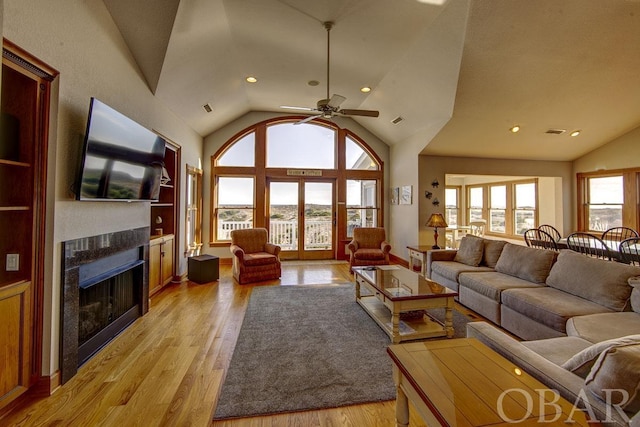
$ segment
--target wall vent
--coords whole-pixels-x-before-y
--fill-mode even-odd
[[[397,124],[402,121],[403,121],[403,118],[400,116],[397,117],[391,121],[391,123],[396,124]]]
[[[203,109],[208,113],[212,112],[212,108],[210,104],[208,103],[202,106]]]
[[[545,132],[545,133],[550,134],[560,135],[561,134],[567,131],[563,129],[550,129]]]

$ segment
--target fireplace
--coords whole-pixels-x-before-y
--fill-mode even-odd
[[[105,345],[137,319],[148,311],[148,255],[149,227],[144,227],[139,229],[111,233],[63,242],[64,252],[61,347],[61,374],[63,384],[76,374],[77,369]]]

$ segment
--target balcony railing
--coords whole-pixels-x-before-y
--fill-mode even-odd
[[[332,222],[329,220],[307,220],[305,223],[305,250],[323,250],[332,248]],[[282,250],[298,250],[298,221],[275,221],[271,220],[269,230],[269,239],[271,243],[281,246]],[[227,221],[218,223],[218,238],[221,240],[230,240],[230,232],[233,230],[253,228],[253,223],[249,221]]]

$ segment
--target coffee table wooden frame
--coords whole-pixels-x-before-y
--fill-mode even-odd
[[[390,337],[393,343],[398,343],[403,341],[423,339],[437,337],[445,337],[452,338],[454,334],[453,317],[454,297],[459,294],[425,278],[420,275],[400,266],[396,267],[415,276],[416,283],[420,280],[431,282],[436,287],[443,288],[444,292],[440,294],[422,294],[396,296],[392,295],[383,288],[371,283],[363,273],[367,267],[353,267],[356,280],[356,301]],[[444,323],[425,313],[416,317],[401,319],[401,313],[426,310],[433,308],[445,308],[445,314]],[[361,290],[362,286],[369,291],[371,295],[362,295]]]

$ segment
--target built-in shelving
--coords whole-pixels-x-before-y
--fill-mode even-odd
[[[179,147],[167,141],[165,152],[163,180],[170,180],[160,185],[159,200],[151,203],[150,216],[151,239],[150,246],[150,266],[149,271],[150,295],[155,294],[171,281],[175,275],[175,258],[177,241],[175,237],[177,233],[178,215],[178,203],[179,173],[180,156]]]

